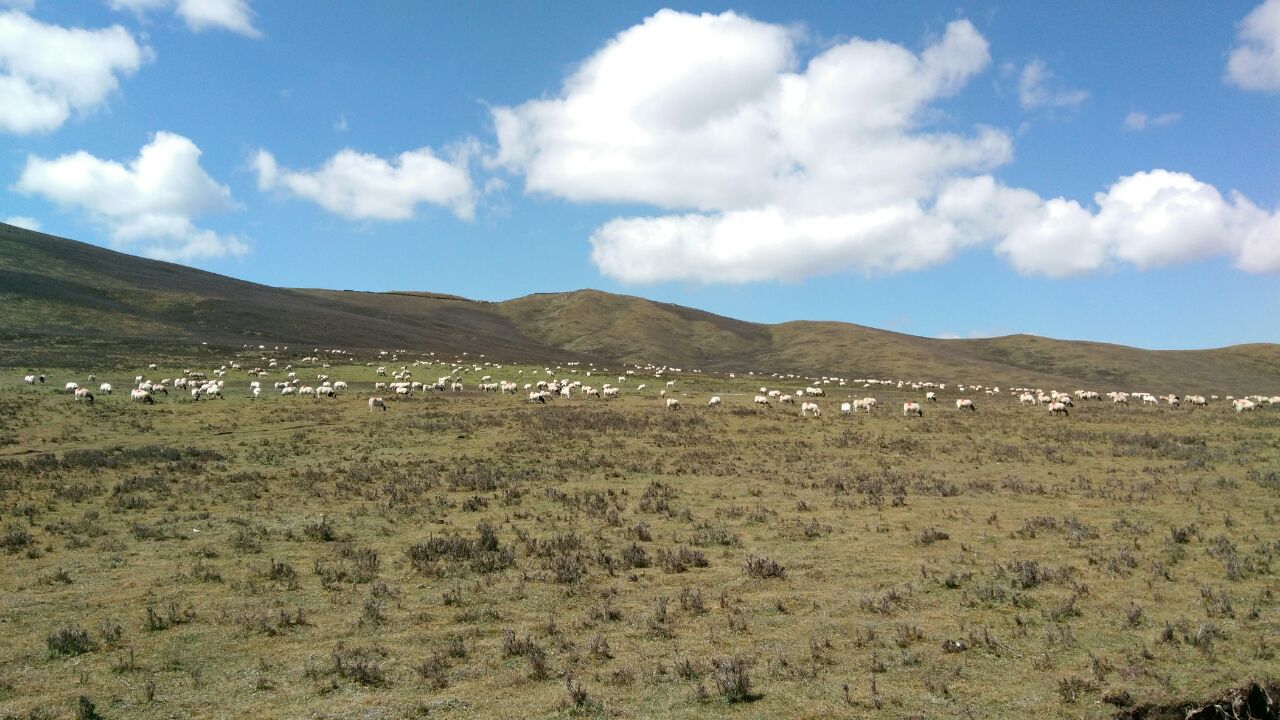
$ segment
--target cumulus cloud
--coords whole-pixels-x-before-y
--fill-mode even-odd
[[[1150,128],[1165,126],[1178,122],[1181,118],[1181,113],[1173,112],[1151,116],[1146,113],[1132,110],[1124,119],[1123,124],[1126,129],[1134,131],[1141,131]]]
[[[1048,107],[1069,108],[1078,106],[1088,98],[1088,92],[1081,90],[1073,90],[1060,87],[1056,82],[1054,73],[1050,70],[1045,62],[1039,59],[1034,59],[1022,68],[1018,78],[1019,101],[1024,110],[1040,107]]]
[[[884,41],[852,39],[800,63],[793,31],[731,13],[693,15],[666,10],[617,35],[569,75],[556,95],[491,110],[499,147],[485,162],[523,177],[527,192],[582,202],[640,203],[659,209],[656,215],[615,218],[591,233],[592,260],[604,274],[628,283],[785,281],[835,272],[888,273],[917,270],[944,262],[966,248],[989,245],[1021,271],[1059,276],[1102,269],[1121,263],[1151,267],[1217,253],[1230,254],[1244,270],[1278,269],[1273,213],[1256,209],[1240,196],[1225,197],[1187,175],[1157,171],[1124,177],[1090,206],[1002,185],[989,174],[1013,158],[1013,140],[1002,130],[983,127],[943,132],[934,127],[940,101],[959,92],[991,63],[986,41],[967,20],[955,21],[918,51]],[[1046,65],[1036,60],[1022,74],[1030,105],[1064,107],[1084,101],[1083,91],[1058,90]]]
[[[42,226],[38,219],[27,216],[11,216],[0,221],[6,224],[34,231],[40,231]]]
[[[155,258],[187,262],[195,260],[244,256],[250,248],[242,239],[197,228],[192,219],[200,215],[225,211],[234,208],[229,189],[213,180],[199,165],[200,149],[187,137],[160,131],[127,164],[99,158],[82,151],[50,159],[30,156],[14,189],[25,194],[42,196],[63,208],[85,211],[92,220],[106,227],[115,246]]]
[[[0,99],[0,131],[21,134],[54,130],[62,125],[73,111],[83,112],[100,105],[118,86],[120,76],[131,74],[152,57],[149,48],[138,44],[130,33],[120,26],[94,30],[64,27],[40,22],[20,11],[0,12]]]
[[[1243,89],[1258,91],[1280,91],[1280,0],[1266,0],[1247,15],[1241,22],[1238,30],[1237,45],[1229,56],[1225,79]]]
[[[352,219],[388,220],[404,220],[412,218],[418,204],[425,203],[448,207],[460,218],[469,219],[474,216],[475,194],[468,167],[469,158],[473,151],[469,145],[455,150],[449,160],[443,159],[427,147],[402,153],[389,161],[378,156],[345,149],[332,156],[319,169],[296,171],[280,168],[272,154],[265,150],[258,150],[251,160],[261,190],[278,189],[294,196],[314,202],[330,212]]]
[[[1261,210],[1237,192],[1224,197],[1217,189],[1185,173],[1155,170],[1119,178],[1106,192],[1096,193],[1092,208],[1062,197],[1043,200],[1030,191],[1004,187],[989,176],[954,181],[940,196],[935,210],[975,242],[994,242],[996,251],[1022,273],[1062,277],[1128,265],[1143,270],[1218,256],[1228,256],[1243,270],[1254,272],[1280,272],[1280,214]]]
[[[170,8],[192,30],[198,32],[211,29],[228,31],[253,38],[260,38],[263,34],[254,26],[254,13],[247,0],[109,0],[115,10],[129,10],[141,15],[146,13]]]

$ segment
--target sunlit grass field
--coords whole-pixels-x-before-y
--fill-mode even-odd
[[[463,393],[427,391],[370,413],[374,367],[292,363],[301,379],[323,373],[352,385],[335,399],[281,397],[270,386],[285,370],[261,378],[264,396],[252,400],[244,372],[228,371],[224,399],[194,401],[179,391],[143,407],[127,398],[134,374],[175,378],[181,366],[137,369],[47,371],[46,385],[26,386],[20,367],[0,374],[0,718],[786,717],[1109,717],[1143,703],[1212,696],[1251,679],[1274,679],[1280,666],[1280,407],[1237,416],[1223,400],[1201,409],[1078,403],[1067,419],[1016,404],[1016,395],[974,395],[977,413],[957,413],[951,389],[917,419],[900,415],[903,399],[923,401],[923,392],[826,386],[822,418],[800,418],[798,405],[758,409],[751,401],[761,385],[793,392],[809,382],[676,374],[628,377],[619,401],[575,396],[543,404],[474,389],[482,374],[522,384],[559,376],[598,386],[620,374],[525,366],[466,368]],[[881,400],[876,413],[840,416],[839,402],[868,394]],[[433,382],[456,365],[411,366],[415,380]],[[78,403],[61,389],[70,380],[92,388],[94,404]],[[668,412],[657,393],[671,379],[683,409]]]

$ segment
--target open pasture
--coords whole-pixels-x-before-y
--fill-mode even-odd
[[[762,384],[790,392],[804,383],[685,374],[628,378],[617,401],[575,396],[534,405],[526,396],[476,392],[480,370],[464,374],[464,392],[420,392],[370,413],[375,368],[362,364],[304,369],[351,383],[337,398],[282,397],[270,387],[283,370],[262,378],[263,397],[251,399],[245,373],[229,371],[223,398],[194,401],[177,390],[147,406],[128,401],[134,374],[171,378],[181,370],[133,371],[46,370],[46,385],[26,385],[22,368],[3,371],[0,385],[0,717],[312,717],[317,718],[508,717],[1108,717],[1141,703],[1209,696],[1253,678],[1275,678],[1280,625],[1280,406],[1237,415],[1224,399],[1198,409],[1077,402],[1068,418],[1018,404],[1016,394],[972,395],[977,412],[957,411],[954,390],[927,404],[923,391],[826,387],[821,418],[801,417],[799,404],[758,409],[751,400]],[[482,370],[521,385],[548,376],[541,366]],[[881,401],[874,413],[839,414],[840,402],[869,395]],[[554,376],[617,385],[617,371],[587,378],[581,367]],[[95,391],[91,406],[61,391],[69,380]],[[658,393],[671,378],[681,411],[667,411]],[[413,368],[416,380],[431,382],[453,365]],[[922,402],[924,417],[902,417],[905,400]]]

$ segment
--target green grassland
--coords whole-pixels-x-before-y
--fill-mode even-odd
[[[24,385],[25,367],[0,373],[0,718],[56,718],[101,717],[416,718],[607,717],[697,718],[1110,717],[1127,707],[1214,695],[1251,678],[1275,679],[1280,624],[1280,407],[1237,416],[1223,400],[1203,409],[1079,404],[1066,419],[1002,396],[976,395],[977,413],[955,412],[949,391],[920,418],[904,418],[893,406],[922,393],[829,387],[821,419],[801,418],[795,406],[757,410],[750,400],[764,380],[689,374],[629,378],[621,400],[557,399],[545,406],[473,389],[481,374],[523,383],[546,376],[541,364],[467,370],[464,393],[421,393],[370,413],[373,366],[304,366],[290,354],[302,379],[322,372],[353,385],[336,399],[282,398],[269,389],[252,400],[244,372],[230,370],[223,401],[162,396],[153,407],[128,402],[127,389],[147,359],[117,356],[97,378],[118,388],[89,406],[59,391],[69,379],[88,385],[85,368],[49,371],[46,386]],[[839,401],[868,393],[883,403],[874,415],[839,416]],[[593,385],[618,378],[580,366],[555,372]],[[682,410],[667,412],[656,392],[672,377]],[[416,380],[433,380],[454,366],[413,367]],[[166,359],[151,377],[173,377],[182,369]],[[257,352],[239,357],[244,368],[261,363]]]

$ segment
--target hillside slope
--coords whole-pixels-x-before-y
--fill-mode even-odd
[[[472,301],[422,293],[393,294],[283,289],[247,282],[178,265],[144,259],[86,244],[0,224],[0,299],[4,316],[0,331],[10,345],[71,338],[117,340],[133,339],[169,345],[200,342],[233,347],[247,343],[356,348],[401,348],[448,353],[466,352],[491,354],[511,359],[581,359],[576,355],[527,338],[509,320]]]
[[[618,360],[720,371],[924,378],[950,382],[1073,386],[1209,393],[1280,392],[1280,345],[1260,344],[1199,351],[1150,351],[1122,346],[1020,335],[978,340],[944,340],[918,337],[845,323],[796,321],[774,325],[745,322],[686,307],[592,290],[536,294],[495,304],[423,292],[382,293],[273,288],[0,224],[0,364],[17,365],[45,362],[68,347],[90,347],[109,354],[142,344],[240,346],[244,343],[481,354],[512,361]]]

